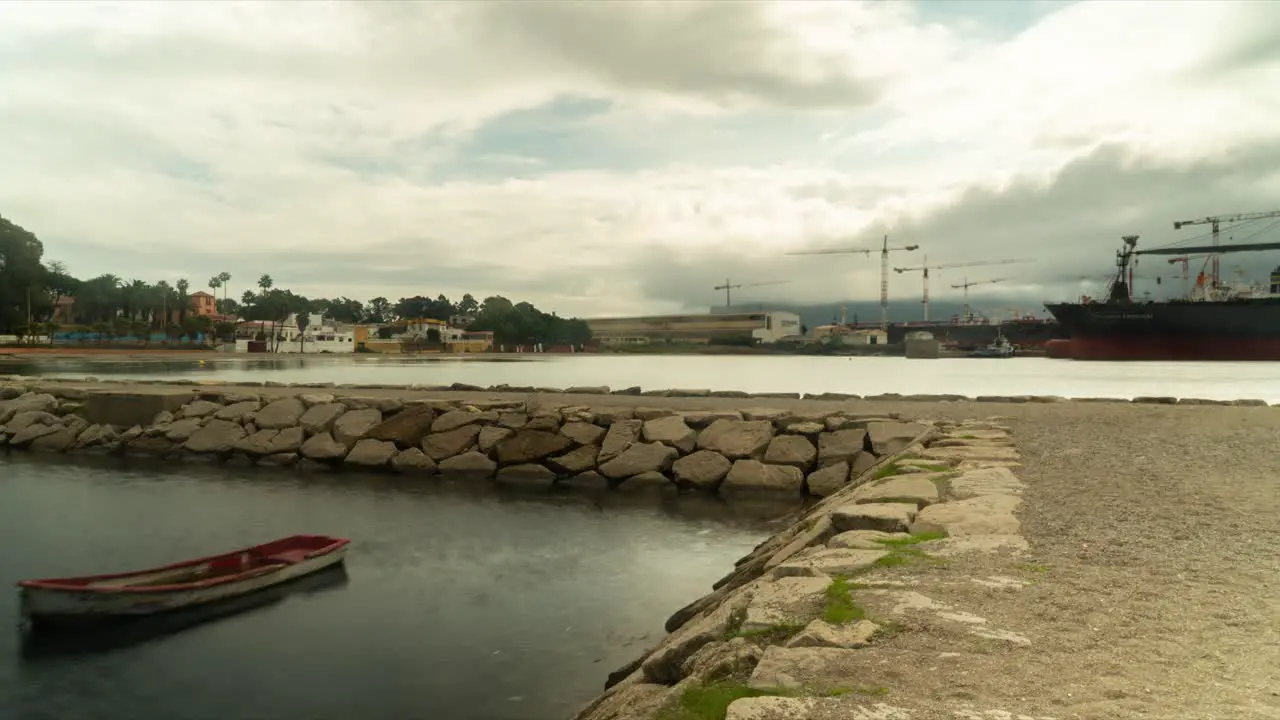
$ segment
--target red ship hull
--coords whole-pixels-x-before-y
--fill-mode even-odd
[[[1246,338],[1227,338],[1219,339],[1203,338],[1111,338],[1087,337],[1053,340],[1046,344],[1046,354],[1052,358],[1083,360],[1114,361],[1280,361],[1280,339]]]

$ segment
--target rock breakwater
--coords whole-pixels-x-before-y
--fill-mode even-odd
[[[657,487],[731,495],[762,493],[822,497],[837,492],[916,440],[927,427],[891,416],[846,411],[793,411],[766,407],[697,411],[609,405],[546,405],[526,400],[369,397],[305,390],[268,396],[245,390],[191,388],[187,393],[141,396],[62,385],[31,388],[12,383],[0,387],[0,444],[8,449],[52,453],[140,456],[166,460],[288,467],[312,471],[351,469],[513,484],[619,488]],[[142,408],[164,406],[145,423],[111,423],[113,416],[137,418]]]
[[[1012,568],[1026,547],[1016,515],[1024,486],[1014,473],[1020,461],[1007,429],[997,419],[959,423],[937,422],[915,442],[892,449],[875,473],[837,489],[796,519],[794,525],[764,541],[713,587],[712,592],[675,613],[667,622],[668,635],[636,661],[611,675],[605,693],[580,712],[574,720],[694,720],[715,717],[731,720],[910,720],[1001,717],[1046,720],[956,699],[954,688],[900,687],[901,668],[961,664],[967,652],[1016,652],[1032,643],[1025,628],[1004,628],[977,614],[972,592],[1014,592],[1027,583]],[[961,558],[984,556],[983,568],[1008,566],[1010,573],[958,578],[952,568]]]

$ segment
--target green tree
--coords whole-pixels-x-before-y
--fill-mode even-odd
[[[178,313],[178,320],[180,325],[186,321],[188,312],[190,308],[190,297],[188,293],[190,284],[185,278],[181,278],[176,282]]]
[[[299,352],[305,352],[305,334],[306,330],[309,326],[310,320],[309,315],[305,312],[300,312],[295,316],[295,321],[299,331]]]
[[[46,270],[41,263],[44,247],[34,234],[0,216],[0,331],[12,333],[18,324],[29,325],[28,319],[32,314],[33,295],[42,295],[45,287]]]
[[[386,297],[377,297],[370,300],[367,305],[365,311],[365,322],[382,324],[390,321],[392,308]]]

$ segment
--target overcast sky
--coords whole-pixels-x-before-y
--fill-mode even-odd
[[[602,2],[76,3],[0,2],[0,213],[40,236],[48,254],[82,277],[108,272],[149,281],[187,277],[198,288],[216,271],[230,271],[234,296],[267,271],[279,285],[310,296],[505,295],[565,314],[593,316],[701,308],[720,301],[719,282],[791,282],[740,291],[742,300],[823,301],[879,297],[879,255],[787,256],[788,251],[837,246],[922,245],[921,251],[893,254],[893,265],[1029,258],[1036,262],[933,272],[932,295],[958,295],[953,283],[1005,277],[970,293],[1059,300],[1080,293],[1079,276],[1106,274],[1122,235],[1139,234],[1144,247],[1195,238],[1204,228],[1171,229],[1173,220],[1280,209],[1280,2],[853,2]],[[1276,256],[1232,255],[1223,261],[1262,278]],[[919,297],[920,276],[892,274],[891,295]],[[1155,258],[1138,268],[1163,275],[1181,273]],[[1278,224],[1252,240],[1280,240]],[[1273,223],[1240,229],[1238,242]]]

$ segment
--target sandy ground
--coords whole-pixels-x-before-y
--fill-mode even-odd
[[[913,628],[870,650],[858,680],[889,691],[876,701],[913,710],[912,718],[998,717],[1109,720],[1144,718],[1215,720],[1280,718],[1280,451],[1280,409],[1079,404],[989,406],[966,403],[918,409],[956,418],[1004,415],[1023,457],[1017,473],[1027,485],[1020,517],[1031,550],[1019,561],[979,554],[958,557],[945,567],[902,570],[921,591],[989,619],[992,625],[1022,633],[1032,642],[1027,647],[988,641],[927,626]],[[969,580],[993,575],[1017,576],[1028,584],[1020,590],[992,590]],[[956,709],[966,705],[979,710],[999,709],[1015,715],[954,715]]]

